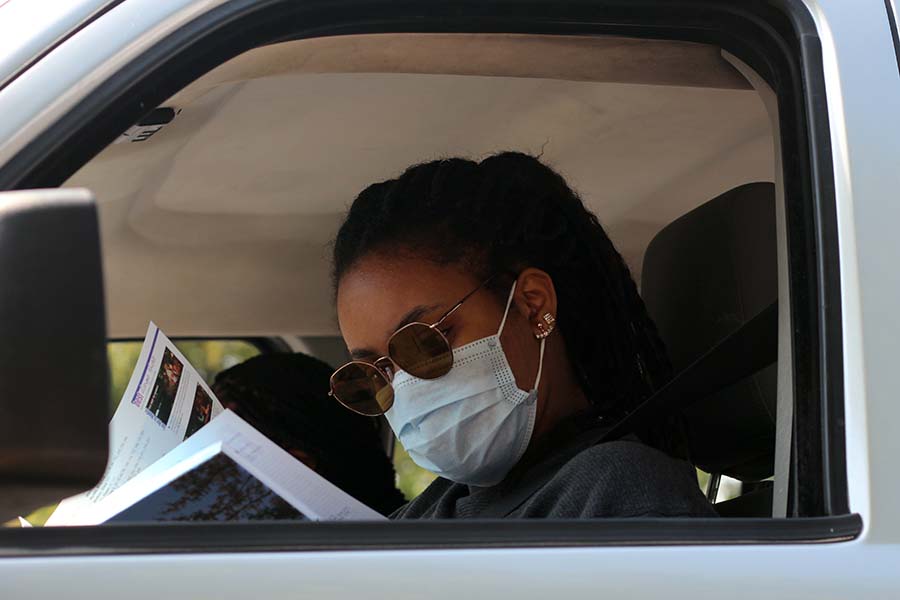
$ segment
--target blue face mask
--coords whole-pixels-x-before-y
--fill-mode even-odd
[[[511,305],[515,288],[514,283],[497,334],[473,342],[453,350],[453,366],[445,376],[431,380],[416,378],[401,370],[393,378],[394,404],[385,414],[393,430],[412,459],[419,466],[455,482],[484,487],[499,483],[523,455],[531,439],[536,413],[537,388],[540,380],[545,339],[540,342],[538,371],[532,391],[523,391],[518,388],[499,339]]]

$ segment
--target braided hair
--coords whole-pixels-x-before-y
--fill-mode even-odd
[[[314,459],[316,472],[360,501],[383,514],[389,514],[406,501],[396,487],[393,466],[383,449],[373,420],[345,410],[328,397],[331,366],[308,355],[284,353],[257,356],[217,374],[211,387],[221,402],[285,450],[300,450]]]
[[[558,297],[557,325],[578,381],[596,414],[613,419],[621,418],[671,378],[672,369],[663,344],[624,261],[598,221],[560,175],[534,157],[516,152],[503,152],[478,162],[457,158],[438,160],[410,167],[398,178],[371,185],[356,198],[335,240],[333,252],[334,284],[364,256],[382,251],[405,252],[445,265],[460,264],[480,278],[505,272],[510,276],[494,278],[491,286],[499,298],[506,293],[515,273],[532,266],[550,274]],[[683,432],[676,419],[669,417],[637,435],[649,444],[680,457],[686,455]]]

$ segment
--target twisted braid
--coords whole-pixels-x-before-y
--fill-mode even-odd
[[[493,273],[517,273],[527,267],[537,267],[551,275],[558,297],[557,325],[579,382],[597,413],[615,418],[625,415],[671,378],[671,366],[655,325],[648,314],[628,268],[597,219],[560,175],[532,156],[508,151],[477,162],[457,158],[435,161],[411,167],[397,179],[374,184],[362,192],[352,206],[334,244],[334,285],[362,257],[377,251],[405,251],[441,264],[462,264],[482,279]],[[683,434],[676,418],[667,416],[647,431],[637,432],[644,441],[676,455],[685,455]],[[504,296],[512,279],[499,277],[491,285],[498,297]]]

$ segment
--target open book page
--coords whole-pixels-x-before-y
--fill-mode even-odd
[[[160,521],[230,521],[285,520],[302,521],[308,518],[240,464],[226,447],[218,444],[210,448],[214,455],[188,470],[174,473],[171,480],[104,522],[109,523],[142,523]]]
[[[92,490],[64,500],[47,521],[47,525],[68,523],[77,514],[85,511],[176,447],[224,409],[202,378],[175,346],[155,324],[150,323],[135,370],[110,424],[110,458],[104,477]]]
[[[325,520],[380,520],[385,518],[340,490],[261,434],[230,410],[226,410],[192,437],[101,501],[62,525],[91,525],[111,521],[165,520],[220,520],[266,518]]]

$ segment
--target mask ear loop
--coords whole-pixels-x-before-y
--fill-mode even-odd
[[[537,391],[540,381],[542,372],[542,368],[544,353],[546,338],[540,340],[539,364],[533,390]]]
[[[514,281],[509,295],[504,313],[497,334],[498,340],[502,333],[512,302],[517,282]],[[540,382],[542,371],[544,353],[546,338],[542,338],[540,343],[539,358],[539,364],[534,384],[532,389],[536,391]]]
[[[510,292],[502,319],[497,333],[497,337],[499,338],[504,328],[505,324],[511,305],[516,287],[516,281],[514,281]]]

